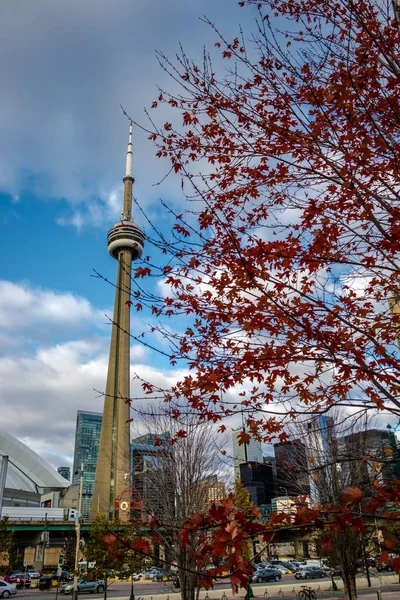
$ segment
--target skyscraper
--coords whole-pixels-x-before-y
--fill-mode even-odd
[[[310,484],[307,472],[307,458],[305,446],[300,439],[294,439],[296,440],[273,444],[276,462],[278,488],[277,492],[281,494],[284,493],[288,496],[309,495],[310,491]]]
[[[261,442],[257,441],[251,437],[249,444],[239,444],[240,433],[244,432],[242,428],[232,430],[233,455],[234,473],[235,479],[240,479],[240,464],[248,461],[263,462],[263,456]]]
[[[130,489],[130,439],[129,426],[130,408],[128,403],[130,395],[130,315],[131,267],[132,261],[140,257],[143,251],[144,235],[132,218],[132,187],[134,180],[132,173],[132,123],[131,121],[126,162],[126,170],[124,178],[124,199],[121,220],[109,231],[107,241],[109,254],[118,261],[112,331],[100,442],[91,515],[92,520],[98,515],[103,515],[110,519],[117,516],[123,521],[128,520],[131,494]]]
[[[57,472],[68,481],[70,481],[71,475],[71,471],[70,467],[62,466],[58,468],[57,467]]]
[[[275,484],[274,479],[273,466],[264,462],[257,462],[249,461],[241,464],[240,467],[240,479],[245,489],[249,492],[252,501],[256,506],[271,504],[271,501],[275,494]]]
[[[80,469],[82,462],[84,466],[83,471],[82,506],[82,519],[86,521],[90,515],[97,462],[98,456],[102,418],[102,413],[77,410],[77,415],[73,471],[72,484],[79,484],[80,480]]]
[[[132,440],[131,447],[131,463],[133,498],[142,498],[145,511],[160,519],[165,518],[165,510],[169,515],[174,513],[174,496],[175,492],[174,485],[174,471],[171,460],[173,455],[173,448],[171,444],[171,435],[167,433],[157,435],[149,433]],[[164,487],[162,497],[160,493],[160,485]],[[156,438],[158,441],[156,446]]]
[[[210,475],[203,478],[204,479],[195,485],[194,495],[195,501],[194,511],[203,514],[207,514],[213,504],[217,504],[226,497],[225,485],[223,481],[218,481],[218,475]]]

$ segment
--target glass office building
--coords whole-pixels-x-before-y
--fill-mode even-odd
[[[84,467],[83,472],[82,514],[82,520],[89,520],[91,506],[95,479],[102,421],[102,413],[77,410],[77,417],[72,483],[79,484],[80,472],[80,466],[83,462]]]

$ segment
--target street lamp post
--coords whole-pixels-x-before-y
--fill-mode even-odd
[[[130,596],[129,600],[135,600],[134,590],[133,585],[133,574],[131,574],[131,587]]]
[[[75,557],[73,591],[73,600],[78,600],[78,580],[79,568],[80,546],[80,527],[81,523],[82,503],[83,477],[84,468],[84,464],[81,462],[80,473],[79,498],[78,505],[78,511],[76,517],[76,542]]]

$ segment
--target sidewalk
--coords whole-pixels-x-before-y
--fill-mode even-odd
[[[254,597],[255,600],[294,600],[296,596],[294,595],[302,589],[303,584],[272,586],[268,588],[266,583],[266,587],[262,586],[253,589]],[[377,590],[380,590],[382,600],[400,600],[400,584],[394,583],[389,585],[375,586],[371,588],[363,587],[356,591],[361,600],[378,600]],[[246,590],[240,590],[238,594],[234,596],[230,589],[202,591],[199,596],[199,600],[242,600],[246,594]],[[308,586],[317,592],[317,599],[326,600],[337,600],[346,597],[342,588],[335,592],[331,590],[329,585],[321,586],[313,582]],[[179,592],[172,593],[158,594],[153,596],[149,595],[135,595],[135,600],[182,600]],[[120,598],[117,600],[129,600],[129,596]]]

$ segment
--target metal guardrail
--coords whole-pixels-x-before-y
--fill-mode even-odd
[[[53,517],[47,517],[47,519],[43,518],[31,517],[32,518],[20,517],[8,517],[8,523],[11,524],[15,522],[22,523],[44,523],[45,521],[54,523],[56,522],[62,524],[69,523],[73,523],[76,521],[71,520],[67,521],[63,519],[61,521],[59,518]],[[8,515],[4,515],[2,516],[6,516]]]

